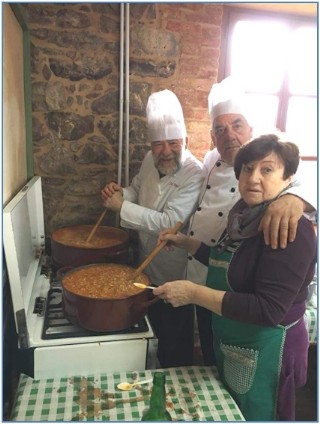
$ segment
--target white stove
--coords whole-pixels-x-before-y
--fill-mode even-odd
[[[157,367],[156,356],[157,341],[147,317],[128,329],[116,332],[96,333],[74,326],[64,316],[61,304],[61,288],[51,268],[51,259],[45,254],[45,242],[41,179],[35,176],[9,203],[4,209],[3,216],[4,247],[14,311],[20,351],[32,357],[33,367],[32,378],[48,378],[104,372],[139,370]]]

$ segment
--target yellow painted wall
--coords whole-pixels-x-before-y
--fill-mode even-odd
[[[20,190],[27,180],[26,143],[25,118],[24,95],[23,64],[23,35],[22,30],[11,9],[8,4],[3,4],[3,20],[4,24],[3,31],[3,145],[3,202],[5,204]]]

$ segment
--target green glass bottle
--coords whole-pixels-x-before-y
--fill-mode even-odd
[[[153,380],[153,386],[150,401],[150,405],[149,409],[144,412],[142,416],[141,421],[172,421],[171,417],[169,413],[166,409],[166,401],[165,378],[165,374],[162,372],[155,372]]]

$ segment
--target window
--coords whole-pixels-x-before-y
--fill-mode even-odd
[[[264,128],[277,128],[287,133],[291,140],[299,146],[301,157],[308,160],[316,161],[317,151],[317,68],[318,49],[317,42],[318,37],[316,19],[291,16],[277,16],[273,14],[234,10],[230,8],[226,15],[225,23],[226,31],[225,44],[226,58],[220,69],[221,79],[229,75],[233,75],[239,78],[243,83],[252,114],[252,121],[257,129],[262,132]]]

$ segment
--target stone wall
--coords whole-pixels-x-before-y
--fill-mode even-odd
[[[23,3],[31,37],[31,61],[34,173],[42,176],[46,232],[47,236],[58,227],[87,223],[94,223],[103,209],[100,192],[105,183],[117,179],[119,108],[120,4],[116,3]],[[130,161],[130,181],[137,171],[148,148],[145,115],[145,109],[148,96],[154,91],[167,88],[175,92],[182,103],[189,137],[189,148],[200,160],[210,146],[207,98],[211,86],[216,81],[218,70],[223,6],[218,3],[131,3],[130,8]],[[116,217],[111,213],[105,217],[105,225],[114,225]]]

